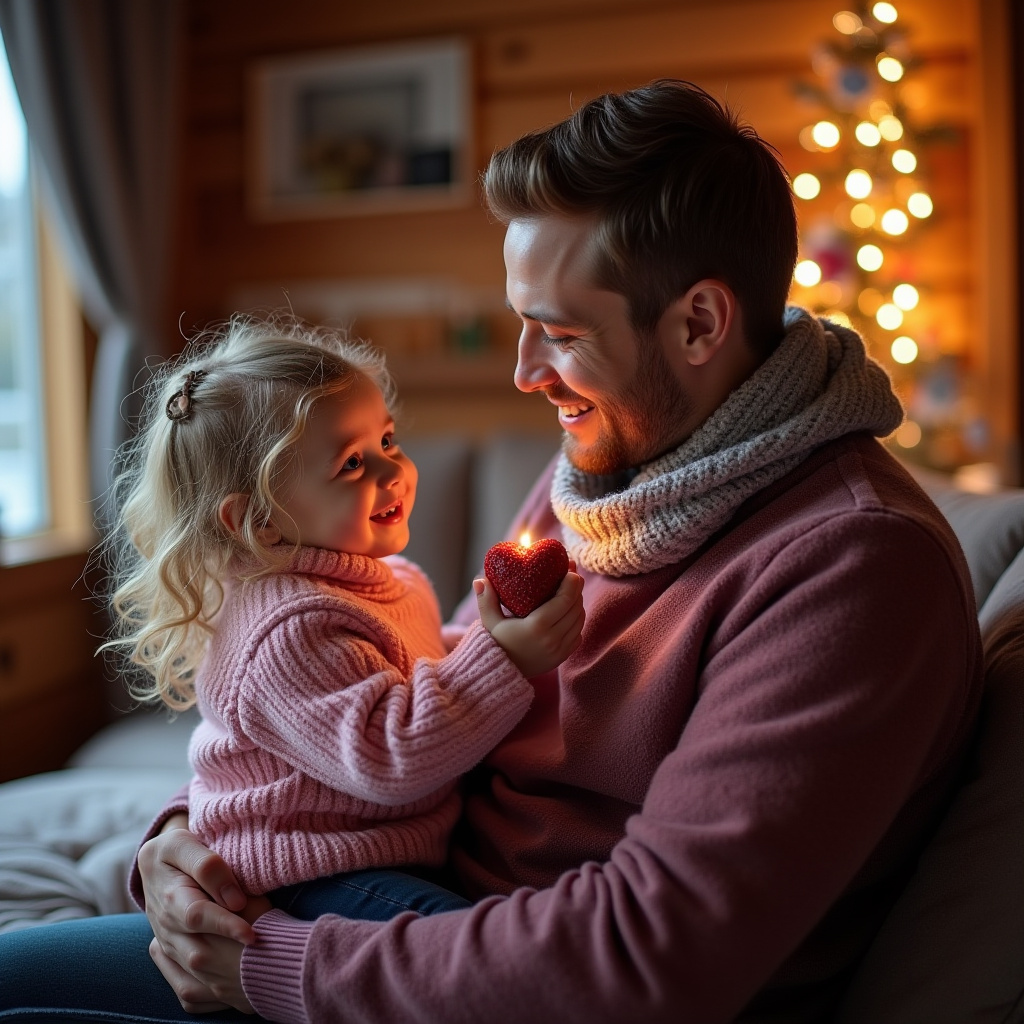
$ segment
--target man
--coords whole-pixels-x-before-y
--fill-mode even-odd
[[[553,403],[565,435],[562,455],[536,486],[519,519],[537,536],[562,536],[586,581],[587,622],[581,647],[556,672],[533,680],[536,694],[529,714],[471,778],[450,861],[459,888],[477,903],[466,911],[380,923],[326,917],[308,923],[252,906],[253,929],[206,897],[241,910],[227,867],[180,827],[155,837],[139,853],[146,908],[154,927],[153,957],[188,1010],[251,1006],[275,1021],[826,1021],[933,825],[972,726],[980,685],[980,645],[970,581],[956,542],[940,515],[875,439],[896,428],[902,413],[885,377],[852,332],[783,308],[796,256],[795,220],[787,179],[768,147],[703,91],[682,82],[661,83],[587,104],[561,125],[525,137],[495,156],[485,178],[489,206],[506,224],[507,303],[522,322],[516,385]],[[501,614],[489,589],[484,614]]]

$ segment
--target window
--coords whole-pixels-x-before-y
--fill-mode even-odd
[[[49,525],[42,395],[35,224],[28,166],[28,150],[25,124],[11,78],[5,51],[0,45],[0,535],[16,536],[37,532]]]
[[[0,563],[7,565],[53,556],[63,550],[85,550],[93,541],[87,477],[86,376],[81,307],[45,204],[38,203],[31,170],[26,127],[0,38],[0,534],[7,542],[0,550]]]

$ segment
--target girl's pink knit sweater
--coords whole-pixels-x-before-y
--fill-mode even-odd
[[[450,830],[461,810],[455,779],[475,764],[521,719],[531,703],[533,689],[478,621],[469,628],[449,655],[445,651],[437,602],[427,578],[415,565],[397,557],[381,560],[304,547],[288,571],[228,586],[211,645],[197,677],[197,701],[203,718],[190,743],[190,758],[195,775],[189,791],[189,828],[226,859],[244,888],[253,895],[302,880],[370,866],[443,863]]]

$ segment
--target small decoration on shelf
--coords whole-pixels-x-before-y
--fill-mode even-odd
[[[494,587],[502,604],[516,617],[524,617],[553,596],[569,569],[568,555],[564,546],[557,539],[547,538],[531,544],[529,534],[523,534],[518,543],[511,541],[500,542],[492,546],[485,556],[484,573]]]

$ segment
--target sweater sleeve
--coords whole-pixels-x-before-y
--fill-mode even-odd
[[[732,1020],[823,917],[870,858],[903,807],[964,738],[978,675],[977,623],[957,573],[931,536],[912,523],[860,531],[852,542],[843,521],[801,536],[731,600],[702,666],[697,704],[672,753],[659,765],[644,802],[605,863],[589,862],[562,875],[550,888],[486,898],[469,909],[421,919],[407,914],[384,924],[327,917],[303,924],[275,911],[256,922],[259,941],[243,953],[243,981],[256,1009],[275,1020],[361,1022],[407,1019],[412,1005],[417,1021],[610,1022],[633,1020],[719,1024]],[[672,658],[672,632],[666,629],[665,659]],[[278,992],[266,992],[269,978],[278,980]]]
[[[453,652],[440,660],[418,659],[406,678],[366,639],[333,625],[330,610],[285,618],[256,651],[240,691],[239,714],[242,730],[259,746],[328,786],[385,806],[398,806],[426,796],[474,766],[526,714],[534,690],[479,622],[469,628]],[[315,644],[308,641],[311,632],[322,637]]]

